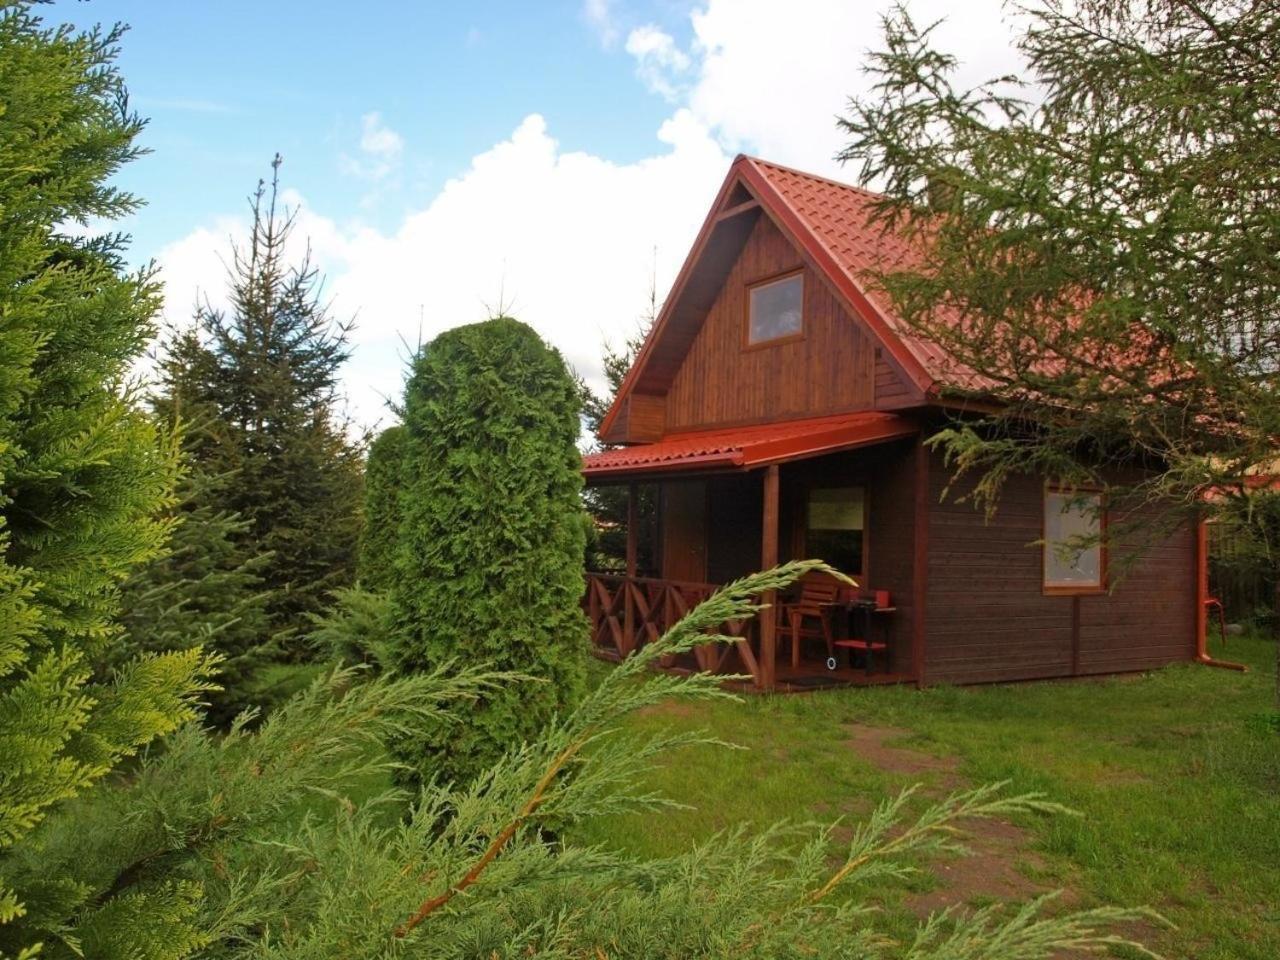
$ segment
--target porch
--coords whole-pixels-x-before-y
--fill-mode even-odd
[[[659,638],[690,610],[717,590],[719,585],[600,573],[588,573],[584,606],[590,622],[593,652],[602,659],[618,661],[640,647]],[[701,672],[749,678],[743,688],[796,692],[843,685],[866,685],[911,682],[913,675],[855,665],[846,657],[833,671],[821,657],[803,657],[795,664],[790,657],[778,657],[775,650],[773,677],[771,683],[760,666],[763,660],[761,620],[747,621],[732,621],[719,625],[716,632],[737,639],[731,644],[705,645],[679,657],[664,658],[661,667],[674,672]],[[789,638],[784,624],[778,636],[785,645]]]
[[[917,682],[920,638],[914,627],[914,578],[923,526],[916,523],[916,502],[926,478],[920,472],[927,459],[916,438],[918,427],[903,418],[878,412],[674,437],[588,457],[585,472],[589,485],[614,484],[626,490],[625,553],[612,569],[589,572],[583,602],[596,655],[617,660],[657,638],[722,584],[791,559],[818,557],[853,577],[858,585],[830,598],[832,637],[816,636],[812,621],[793,646],[786,605],[794,595],[761,597],[769,606],[751,621],[724,624],[718,632],[737,639],[732,644],[709,645],[662,664],[666,669],[746,676],[751,689],[791,692],[837,685]],[[868,639],[873,630],[879,644],[868,670],[868,651],[832,648],[824,640]],[[876,595],[884,599],[878,614],[854,625],[858,603]]]

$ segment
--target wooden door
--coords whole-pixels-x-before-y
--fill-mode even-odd
[[[702,481],[676,481],[662,484],[662,574],[665,579],[696,582],[706,582],[706,484]]]

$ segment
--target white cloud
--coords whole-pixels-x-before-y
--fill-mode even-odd
[[[699,63],[699,76],[689,95],[689,106],[703,122],[714,129],[729,150],[754,152],[780,162],[831,175],[841,170],[833,158],[845,143],[833,120],[846,109],[849,96],[869,91],[872,81],[864,71],[866,52],[882,42],[881,18],[889,3],[852,3],[847,0],[791,0],[783,17],[771,0],[708,0],[705,8],[693,14],[694,47]],[[936,42],[962,60],[961,82],[972,83],[1012,69],[1016,62],[1009,31],[1001,25],[1003,0],[969,0],[962,8],[945,0],[918,0],[910,5],[912,16],[920,26],[948,16],[935,35]]]
[[[648,87],[677,101],[651,156],[626,165],[559,147],[542,115],[530,114],[506,139],[475,157],[425,208],[412,212],[390,233],[332,220],[291,193],[289,202],[300,205],[297,236],[310,239],[317,264],[327,275],[336,315],[357,314],[354,355],[345,378],[355,414],[367,424],[387,419],[382,398],[399,396],[405,346],[486,316],[486,305],[504,305],[560,349],[572,365],[600,386],[601,342],[629,335],[646,303],[652,270],[661,296],[666,293],[735,151],[742,149],[816,172],[851,177],[832,160],[843,141],[833,122],[849,95],[868,90],[864,52],[880,41],[879,8],[846,0],[792,0],[784,17],[769,0],[711,0],[691,15],[692,42],[684,50],[667,31],[652,25],[629,31],[625,48]],[[199,228],[158,255],[168,283],[167,315],[188,318],[197,287],[214,296],[222,290],[228,233],[240,235],[247,224],[233,218]],[[975,0],[937,35],[941,44],[965,62],[961,83],[1009,71],[1017,63],[1000,18],[1000,0]],[[375,112],[363,117],[358,163],[365,172],[401,162],[405,144]],[[606,44],[619,40],[618,12],[610,0],[586,0],[583,14]],[[912,14],[923,24],[946,12],[943,0],[913,3]]]
[[[370,180],[381,180],[398,168],[404,148],[403,137],[384,123],[379,112],[374,111],[363,115],[361,121],[361,134],[359,142],[359,156],[353,157],[344,154],[339,160],[344,173]]]
[[[508,139],[474,158],[466,172],[449,181],[427,208],[409,215],[393,235],[339,224],[309,209],[295,193],[284,196],[291,206],[300,205],[296,237],[309,238],[317,264],[327,273],[336,316],[357,314],[356,349],[346,379],[355,414],[366,423],[387,419],[382,399],[399,396],[404,341],[428,340],[449,327],[484,319],[502,295],[512,314],[534,326],[577,369],[599,383],[601,344],[632,331],[646,301],[656,249],[659,288],[674,277],[729,160],[702,126],[686,111],[678,111],[657,133],[666,150],[634,164],[616,164],[585,153],[561,151],[540,115],[527,116]],[[167,284],[167,312],[187,318],[195,287],[222,282],[216,252],[227,250],[226,229],[201,229],[161,252],[159,258]]]
[[[653,24],[632,29],[627,38],[624,50],[637,60],[637,74],[650,90],[674,101],[685,86],[684,76],[691,66],[691,57],[678,47],[673,37]]]
[[[612,47],[620,37],[621,31],[616,18],[616,0],[583,0],[582,11],[583,17],[596,33],[601,44],[607,49]]]

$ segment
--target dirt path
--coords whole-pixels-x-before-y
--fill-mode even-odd
[[[907,897],[906,906],[920,918],[953,905],[981,906],[994,900],[1024,901],[1054,889],[1029,878],[1021,867],[1035,871],[1045,864],[1032,849],[1032,839],[1026,830],[1005,821],[980,819],[963,822],[971,855],[937,861],[931,867],[940,883],[935,889]],[[925,793],[940,797],[970,785],[959,771],[959,761],[952,757],[941,757],[892,744],[911,735],[909,730],[858,724],[850,727],[846,746],[863,759],[885,771],[923,782]],[[1074,899],[1068,890],[1063,899],[1069,902]]]
[[[1033,848],[1033,839],[1028,831],[1004,820],[973,819],[961,822],[970,854],[936,861],[930,867],[939,882],[937,888],[905,897],[904,906],[921,919],[949,907],[980,907],[996,901],[1018,904],[1056,889],[1062,891],[1051,911],[1078,907],[1082,899],[1078,891],[1064,883],[1042,884],[1027,874],[1044,873],[1045,861]],[[939,798],[972,785],[959,771],[959,761],[954,757],[941,757],[893,744],[912,735],[908,730],[859,724],[849,726],[848,749],[881,769],[923,784],[923,793]],[[1140,943],[1154,945],[1162,941],[1161,930],[1153,923],[1140,920],[1123,924],[1115,931]],[[1055,954],[1055,960],[1083,960],[1085,954],[1067,951]]]

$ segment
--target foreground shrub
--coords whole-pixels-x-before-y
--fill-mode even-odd
[[[138,209],[139,201],[109,183],[138,150],[134,142],[144,123],[129,111],[127,93],[113,63],[120,32],[45,28],[23,3],[0,5],[0,865],[28,850],[29,833],[49,811],[105,776],[117,763],[194,716],[193,700],[208,689],[209,661],[198,649],[120,658],[114,672],[102,668],[119,636],[119,583],[161,552],[171,525],[161,516],[171,499],[177,464],[175,443],[143,414],[124,384],[152,335],[160,290],[151,271],[127,272],[127,238],[110,231],[110,224]],[[31,944],[22,919],[49,906],[0,880],[0,956],[19,955]]]
[[[379,746],[387,738],[451,720],[460,731],[477,702],[518,679],[455,669],[361,682],[356,671],[340,669],[267,718],[253,733],[241,724],[223,738],[187,727],[125,784],[99,790],[46,825],[39,836],[42,854],[6,865],[15,886],[58,884],[65,898],[63,913],[42,916],[51,958],[75,955],[62,941],[75,936],[94,958],[136,957],[175,960],[184,956],[327,960],[341,958],[608,958],[612,960],[851,957],[869,960],[903,955],[914,960],[1043,960],[1070,950],[1095,951],[1123,941],[1106,927],[1143,914],[1109,908],[1045,918],[1039,904],[932,916],[906,945],[886,940],[883,916],[864,902],[865,892],[914,871],[922,856],[961,852],[964,820],[1061,811],[1033,795],[1008,797],[991,786],[952,796],[912,819],[905,817],[905,795],[884,802],[844,840],[836,841],[833,828],[773,827],[755,835],[740,827],[712,834],[685,855],[645,862],[548,838],[548,828],[568,837],[585,819],[643,810],[659,818],[670,802],[636,786],[655,759],[671,749],[709,741],[694,730],[640,733],[624,722],[630,713],[669,699],[728,699],[716,677],[651,675],[658,659],[725,638],[707,636],[718,624],[752,615],[754,593],[784,587],[815,564],[794,564],[735,583],[705,602],[663,637],[609,672],[578,707],[465,785],[428,781],[407,808],[405,795],[369,787],[394,768]]]
[[[403,645],[397,666],[403,670],[433,669],[444,662],[484,663],[530,676],[530,682],[507,686],[476,705],[465,727],[406,746],[406,756],[435,775],[466,781],[494,762],[508,748],[535,737],[545,725],[577,702],[583,692],[588,627],[579,605],[583,589],[584,515],[580,497],[579,392],[560,355],[525,325],[506,317],[451,330],[432,340],[417,359],[406,391],[400,522],[392,596],[402,616]]]

